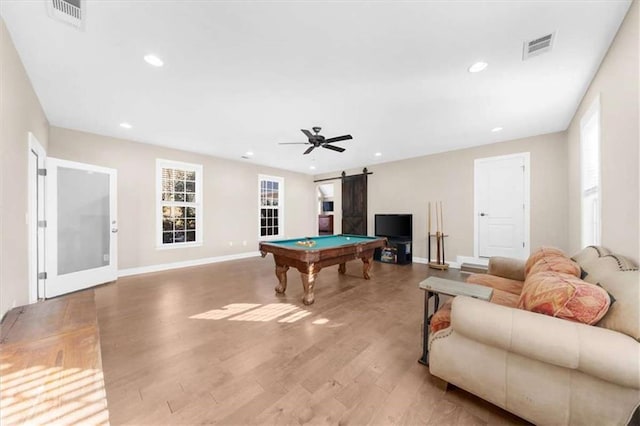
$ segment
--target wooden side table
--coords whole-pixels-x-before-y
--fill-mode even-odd
[[[442,294],[450,296],[467,296],[483,300],[489,300],[493,292],[493,288],[480,285],[472,284],[431,276],[419,283],[419,288],[425,290],[424,307],[423,338],[423,352],[422,357],[417,361],[424,365],[428,365],[428,342],[431,317],[438,310],[439,304],[439,295]],[[430,315],[428,303],[431,297],[434,297],[434,311]]]

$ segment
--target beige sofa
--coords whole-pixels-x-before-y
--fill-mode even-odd
[[[430,335],[429,344],[429,367],[432,374],[536,424],[563,425],[593,425],[628,424],[640,403],[640,322],[640,278],[637,267],[621,256],[612,255],[602,247],[588,247],[573,258],[587,274],[585,281],[603,286],[615,300],[596,327],[523,310],[508,304],[524,278],[524,263],[502,258],[492,258],[489,267],[490,276],[470,278],[478,284],[491,285],[495,279],[494,303],[458,296],[439,314],[450,317],[450,324]],[[439,318],[440,328],[444,322]]]

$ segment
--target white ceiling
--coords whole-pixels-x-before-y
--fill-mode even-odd
[[[513,1],[337,2],[87,1],[84,32],[47,17],[45,1],[1,1],[0,10],[51,125],[171,147],[312,174],[342,170],[450,150],[565,130],[629,7],[631,1]],[[276,144],[307,140],[300,130],[320,125],[326,138],[350,133],[354,139],[336,144],[347,149],[343,154],[321,148],[303,157],[306,146]],[[556,31],[557,38],[552,52],[522,61],[522,42]],[[150,52],[164,59],[165,67],[153,68],[142,60]],[[475,74],[467,72],[469,65],[480,60],[490,63],[485,71]],[[247,150],[255,153],[250,160],[240,160]],[[129,131],[118,126],[122,121],[133,124]],[[496,126],[505,128],[501,133],[490,132]]]

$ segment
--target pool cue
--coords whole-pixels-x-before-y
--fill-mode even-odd
[[[437,200],[435,205],[436,217],[436,231],[437,251],[437,256],[436,263],[439,264],[440,262],[440,223],[438,211],[438,204]]]
[[[440,203],[440,216],[441,224],[442,236],[441,234],[442,242],[442,262],[440,262],[444,265],[445,264],[445,260],[444,241],[444,233],[443,220],[442,201]]]
[[[428,223],[427,227],[428,229],[427,241],[428,261],[427,263],[431,262],[431,257],[430,259],[431,251],[430,237],[431,223],[431,204],[432,203],[428,202]]]

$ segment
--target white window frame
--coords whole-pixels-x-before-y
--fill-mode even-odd
[[[285,232],[284,233],[285,225],[284,209],[285,189],[284,187],[285,181],[283,177],[259,174],[258,179],[258,194],[257,198],[258,206],[258,239],[262,241],[267,240],[273,240],[275,239],[284,238]],[[261,183],[264,181],[278,182],[278,235],[269,235],[261,236],[261,209],[266,206],[261,205]]]
[[[204,228],[203,217],[203,166],[198,164],[189,163],[163,159],[156,159],[156,206],[155,210],[156,222],[156,249],[162,250],[201,246],[203,243]],[[184,205],[191,206],[196,208],[196,241],[165,244],[163,244],[163,205],[181,206]],[[195,172],[196,176],[196,186],[195,197],[196,201],[192,203],[177,201],[162,201],[162,169],[167,168],[178,169]]]
[[[601,173],[602,168],[601,155],[602,134],[601,129],[601,119],[600,96],[598,95],[584,114],[580,122],[580,189],[581,211],[580,219],[581,227],[581,241],[582,247],[601,244],[602,208]],[[585,168],[587,151],[585,146],[587,142],[587,126],[596,125],[596,130],[597,144],[595,152],[597,157],[597,171],[598,179],[595,187],[585,188],[586,172]],[[595,217],[593,221],[587,223],[589,217],[587,216],[588,212]],[[595,194],[595,203],[591,200],[594,194]],[[587,232],[587,226],[594,227]]]

